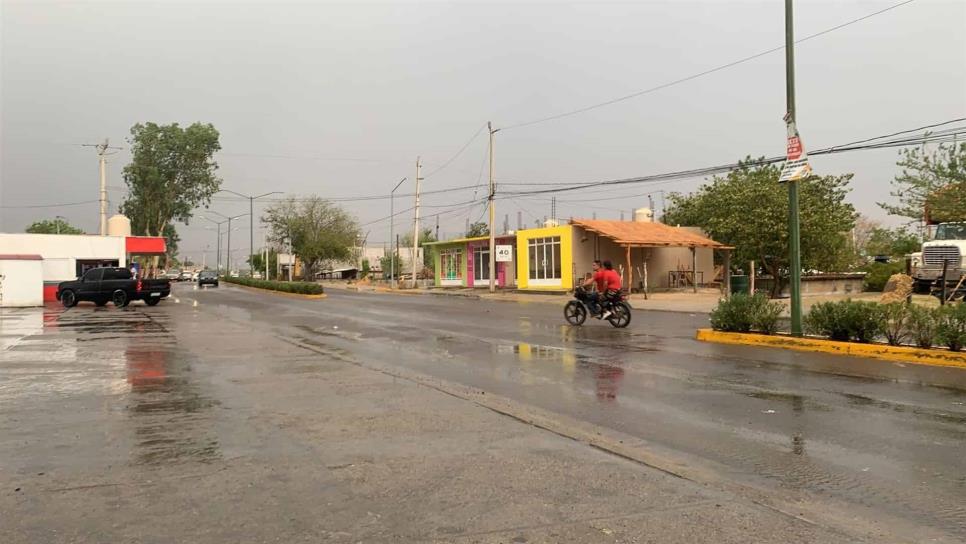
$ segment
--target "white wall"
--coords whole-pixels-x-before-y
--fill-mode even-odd
[[[42,260],[0,260],[0,306],[9,307],[43,306],[43,273]]]
[[[126,238],[121,236],[35,234],[21,233],[13,234],[0,232],[0,254],[40,254],[45,262],[43,268],[43,280],[48,281],[62,281],[75,279],[76,260],[93,259],[117,260],[120,267],[126,267]]]

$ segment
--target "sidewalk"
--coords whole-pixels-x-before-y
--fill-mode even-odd
[[[509,302],[536,303],[563,305],[572,297],[571,293],[527,293],[516,291],[498,291],[492,294],[485,289],[461,288],[406,289],[392,290],[386,287],[363,284],[348,284],[344,282],[323,282],[324,288],[366,292],[388,293],[400,295],[421,296],[445,296]],[[718,303],[722,295],[718,289],[699,289],[697,293],[688,290],[682,291],[650,293],[646,298],[643,294],[634,294],[629,297],[631,306],[635,309],[692,313],[710,313]],[[816,303],[848,299],[877,302],[882,294],[870,292],[835,295],[817,295],[803,297],[803,311],[807,312]],[[916,305],[934,306],[939,303],[935,298],[927,295],[914,295],[913,300]],[[785,316],[789,315],[790,298],[775,300],[785,306]]]

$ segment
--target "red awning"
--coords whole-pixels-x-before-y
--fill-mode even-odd
[[[31,254],[0,254],[0,260],[43,260],[43,257],[41,255]]]
[[[165,239],[162,237],[130,236],[126,238],[126,248],[125,250],[127,254],[149,255],[162,255],[166,253],[166,248]]]

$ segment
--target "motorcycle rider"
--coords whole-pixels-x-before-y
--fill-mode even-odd
[[[593,276],[585,281],[583,285],[586,288],[596,284],[596,291],[588,294],[587,302],[592,314],[599,319],[607,319],[612,313],[609,309],[598,315],[602,307],[602,302],[612,299],[616,293],[619,293],[622,288],[622,282],[618,273],[614,271],[612,263],[608,260],[602,262],[599,260],[593,260],[592,267],[594,271]]]

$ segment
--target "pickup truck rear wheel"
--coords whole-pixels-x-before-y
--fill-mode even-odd
[[[122,308],[128,305],[129,301],[128,297],[125,291],[118,289],[113,292],[112,297],[112,301],[115,306],[119,308]]]
[[[145,299],[145,303],[149,306],[155,306],[161,301],[160,297],[153,297]]]
[[[65,308],[71,308],[77,305],[77,300],[76,295],[72,290],[67,290],[61,293],[61,302]]]

